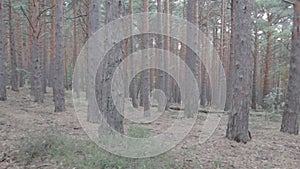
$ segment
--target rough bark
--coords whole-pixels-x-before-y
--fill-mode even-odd
[[[257,94],[256,96],[257,88],[257,66],[259,50],[259,45],[258,28],[257,23],[255,23],[255,33],[254,50],[253,56],[254,60],[253,74],[252,91],[252,101],[251,108],[255,110],[256,110],[257,106],[256,107],[257,103]],[[257,15],[256,13],[255,11],[255,15]]]
[[[18,66],[21,71],[20,71],[18,76],[19,78],[19,87],[24,87],[25,83],[24,74],[25,76],[24,69],[25,69],[24,64],[24,56],[23,39],[23,28],[21,24],[22,22],[20,15],[18,13],[16,20],[16,29],[18,30],[17,33],[18,40],[17,44],[18,52]]]
[[[164,15],[163,22],[163,30],[165,35],[170,35],[171,32],[170,27],[170,20],[169,15],[171,10],[170,9],[170,4],[172,0],[165,0],[164,3],[164,13],[168,15]],[[171,78],[169,74],[167,73],[165,73],[164,81],[164,90],[166,97],[166,102],[165,109],[166,111],[169,107],[171,99]],[[163,45],[164,49],[165,50],[170,52],[171,44],[171,37],[167,36],[164,36],[163,39],[164,47]],[[164,68],[167,69],[169,65],[169,61],[164,58]]]
[[[56,35],[55,30],[56,24],[55,26],[56,14],[56,9],[55,7],[51,9],[51,28],[50,32],[51,36],[50,43],[50,61],[49,70],[48,85],[49,87],[53,87],[54,81],[53,83],[54,67],[54,60],[56,53],[55,47]],[[56,0],[52,0],[51,3],[52,6],[55,6],[56,4]],[[55,95],[55,93],[52,94]]]
[[[141,79],[142,91],[143,102],[144,112],[144,116],[146,117],[150,116],[150,70],[144,70],[142,73]],[[147,32],[149,28],[148,13],[149,12],[148,8],[149,4],[148,0],[143,0],[143,10],[144,14],[143,23],[143,28],[144,32]],[[143,50],[148,48],[149,42],[149,37],[147,34],[143,34],[142,37],[142,48]],[[142,66],[143,64],[146,68],[150,63],[149,62],[149,53],[145,52],[142,51],[143,59],[143,61]]]
[[[76,20],[77,15],[77,11],[78,1],[76,1],[74,2],[73,11],[73,16],[75,19],[74,18],[73,29],[73,39],[74,37],[73,42],[73,66],[74,68],[77,60],[78,50],[78,41],[77,24],[77,18]],[[74,83],[72,83],[72,85],[73,89],[76,94],[76,97],[79,98],[80,96],[79,89],[80,91],[79,86],[80,88],[79,84],[80,79],[78,79],[78,81]],[[76,77],[74,80],[77,79]]]
[[[234,65],[234,61],[235,57],[234,52],[234,42],[233,44],[234,38],[234,31],[235,17],[233,11],[233,3],[231,0],[231,27],[230,44],[230,50],[229,67],[229,76],[227,79],[227,83],[226,98],[225,111],[227,111],[231,109],[232,104],[233,86],[233,77],[235,76]]]
[[[294,3],[294,17],[293,22],[292,43],[292,47],[290,61],[290,70],[288,87],[287,96],[287,102],[285,106],[281,127],[281,131],[286,133],[293,134],[299,134],[299,121],[300,104],[299,106],[300,100],[300,19],[299,21],[300,13],[300,0],[296,0]]]
[[[98,96],[101,98],[97,100],[100,108],[101,113],[103,116],[102,120],[105,120],[110,127],[120,133],[124,133],[123,119],[122,115],[124,110],[124,95],[123,91],[124,87],[122,83],[116,84],[112,83],[112,77],[115,70],[118,69],[118,65],[121,63],[124,56],[122,51],[123,51],[124,44],[122,42],[115,45],[107,54],[104,59],[104,68],[100,72],[105,78],[101,79],[103,85],[97,88],[103,94]],[[116,0],[105,0],[106,12],[106,23],[108,23],[125,15],[125,10],[124,1],[122,0],[114,1]],[[121,36],[124,32],[120,29],[118,34],[107,31],[107,44],[113,44],[116,36]],[[120,73],[114,76],[121,81],[123,80],[123,73]],[[112,92],[118,94],[118,98],[114,98],[117,100],[112,101]],[[100,133],[102,129],[107,132],[106,126],[100,125]],[[114,102],[114,101],[118,104],[118,110]]]
[[[18,81],[17,64],[17,57],[15,41],[15,31],[13,25],[13,21],[14,21],[12,8],[13,8],[12,4],[12,0],[9,0],[9,38],[10,44],[11,66],[11,72],[10,76],[11,80],[12,91],[16,91],[17,92],[19,91],[18,86]]]
[[[165,79],[166,75],[164,71],[158,70],[158,81],[156,87],[162,91],[165,91]],[[159,103],[158,107],[158,111],[161,112],[163,112],[165,110],[164,99],[165,98],[159,97],[157,99]],[[163,49],[164,47],[163,39],[163,35],[157,35],[157,48],[159,49]],[[161,0],[157,0],[157,11],[158,13],[162,13],[163,11],[163,4]],[[158,23],[159,29],[162,33],[163,31],[163,18],[161,17],[159,17],[159,25]],[[159,64],[162,68],[164,65],[164,59],[162,59]]]
[[[32,32],[31,58],[30,62],[31,66],[31,75],[32,73],[31,82],[31,87],[32,93],[34,97],[34,101],[40,103],[44,102],[44,94],[42,82],[43,78],[42,77],[42,67],[43,65],[40,51],[41,49],[39,39],[40,41],[40,33],[41,22],[39,17],[40,11],[40,5],[39,1],[34,1],[32,5],[32,21],[33,25],[31,25],[32,29]]]
[[[31,69],[30,65],[31,49],[33,39],[32,36],[25,36],[26,38],[26,51],[25,60],[24,64],[25,62],[25,67],[31,72],[32,72]],[[31,28],[29,22],[27,22],[26,27],[26,34],[31,35]],[[30,80],[31,82],[31,79]],[[32,96],[32,93],[31,94]]]
[[[265,97],[271,92],[272,88],[271,77],[270,73],[271,67],[271,58],[272,52],[271,54],[272,42],[272,33],[270,29],[267,33],[267,46],[266,50],[265,67],[264,85],[263,90],[263,96]],[[271,27],[272,25],[273,14],[268,14],[268,18],[267,16],[268,22],[268,26]]]
[[[206,70],[205,66],[202,61],[200,68],[201,70],[201,88],[200,105],[204,107],[206,106],[207,102],[207,92],[209,92],[205,89],[207,89],[208,74]],[[206,41],[204,45],[205,45],[204,55],[209,55],[209,48],[208,50],[209,38],[210,25],[210,21],[211,7],[210,9],[211,4],[211,0],[208,0],[207,3],[207,8],[206,25],[206,37],[205,39]],[[206,66],[208,66],[207,64]]]
[[[194,106],[198,106],[198,99],[200,98],[190,97],[190,95],[193,95],[195,89],[190,88],[191,84],[186,83],[186,91],[185,102],[186,100],[185,109],[185,116],[189,118],[192,117],[194,112],[191,111],[195,110],[194,107]],[[197,57],[193,51],[189,48],[187,48],[186,53],[186,63],[189,68],[192,72],[196,80],[197,79],[199,78],[199,74],[198,73],[199,67],[197,63]],[[195,10],[194,6],[195,4],[194,0],[188,0],[187,3],[187,20],[190,22],[195,24]],[[195,39],[193,38],[198,36],[197,32],[194,32],[190,29],[193,29],[189,26],[187,26],[187,41]],[[189,81],[189,79],[185,80],[188,81]],[[186,76],[187,78],[190,76]]]
[[[66,110],[65,105],[65,97],[64,80],[63,61],[63,37],[64,33],[63,28],[63,1],[58,1],[56,5],[56,23],[55,21],[56,27],[56,56],[54,59],[55,66],[54,73],[54,84],[53,88],[54,94],[55,112],[62,112]]]
[[[88,53],[88,58],[87,63],[88,61],[87,76],[87,83],[88,81],[87,88],[88,109],[88,113],[87,120],[92,123],[99,123],[101,120],[100,114],[97,110],[97,102],[90,97],[91,95],[92,97],[94,90],[93,92],[94,87],[95,81],[94,77],[90,76],[93,74],[90,72],[94,71],[92,64],[96,62],[93,56],[89,56],[91,52],[87,51]],[[90,0],[89,3],[89,22],[88,27],[89,33],[89,37],[93,36],[94,33],[101,27],[100,23],[101,13],[101,1],[97,0]],[[100,74],[100,79],[96,82],[98,86],[101,80],[101,76]],[[105,95],[103,94],[100,89],[100,93],[97,93],[97,95]],[[93,44],[88,44],[89,48],[93,46]],[[107,96],[103,96],[104,99]],[[101,99],[103,97],[97,97]],[[100,103],[103,101],[99,101]]]
[[[41,48],[42,66],[43,64],[42,69],[42,85],[44,86],[42,86],[44,94],[45,93],[47,93],[47,61],[48,55],[47,48],[48,50],[47,39],[47,26],[46,24],[47,20],[45,16],[43,19],[42,33],[43,31],[42,35],[43,34],[41,43],[42,49]],[[45,0],[43,2],[46,6],[46,0]]]
[[[137,95],[137,80],[136,76],[131,80],[130,87],[130,96],[132,100],[132,104],[134,108],[138,108],[139,105]],[[129,42],[130,52],[133,53],[134,51],[134,38],[132,37],[131,36]],[[131,67],[132,73],[133,73],[136,66],[137,66],[135,61],[132,56],[131,59]],[[129,12],[131,16],[133,13],[133,0],[129,0]],[[133,28],[133,18],[131,18],[131,21],[130,34],[132,34]]]
[[[4,36],[4,32],[3,15],[4,11],[3,7],[4,3],[3,0],[0,0],[0,101],[4,101],[7,100],[6,90],[5,77],[5,68],[4,61],[5,63],[4,50],[4,42],[3,44]]]
[[[235,17],[234,28],[234,37],[233,42],[235,59],[234,60],[234,70],[236,74],[233,78],[233,88],[234,86],[232,101],[232,107],[231,112],[229,115],[226,137],[231,140],[246,143],[251,140],[248,129],[249,117],[249,109],[251,101],[251,88],[252,78],[253,60],[251,54],[251,6],[250,1],[246,0],[232,0],[233,6],[233,15],[239,17]]]

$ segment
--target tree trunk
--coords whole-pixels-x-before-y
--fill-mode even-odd
[[[47,39],[47,35],[46,37],[47,31],[47,27],[46,23],[47,21],[46,17],[44,17],[43,22],[44,23],[43,26],[43,35],[41,43],[42,49],[41,53],[42,53],[42,70],[43,78],[42,76],[43,80],[42,78],[43,92],[46,93],[47,93],[47,61],[48,55],[47,48],[48,50]],[[45,0],[43,2],[46,6],[46,0]]]
[[[53,88],[54,94],[55,112],[62,112],[66,110],[65,105],[65,97],[64,80],[63,61],[63,37],[64,33],[63,28],[63,5],[63,1],[58,1],[56,5],[56,56],[54,60],[55,60],[54,80],[54,84]]]
[[[30,63],[31,55],[31,48],[33,39],[32,36],[25,36],[26,38],[26,48],[25,63],[24,61],[26,69],[30,71],[28,72],[32,72]],[[29,22],[27,22],[26,27],[26,34],[31,35],[31,28]],[[31,86],[31,76],[29,77],[30,83]],[[29,94],[33,95],[32,93]],[[31,10],[30,12],[32,13]]]
[[[252,90],[252,103],[251,108],[254,110],[256,110],[257,100],[256,91],[257,93],[257,66],[259,50],[259,45],[258,28],[257,23],[255,23],[255,35],[254,48],[254,52],[253,56],[254,60],[253,75]],[[257,12],[255,12],[256,17],[257,16]]]
[[[56,31],[55,27],[56,27],[55,23],[56,17],[56,8],[54,7],[51,11],[51,30],[50,49],[50,61],[49,72],[48,83],[49,87],[53,87],[54,82],[53,78],[54,72],[54,60],[56,53],[55,45],[56,39]],[[56,0],[52,0],[51,6],[54,6],[56,5]],[[53,97],[55,94],[53,90],[53,92]]]
[[[230,50],[229,67],[229,76],[227,79],[227,83],[226,98],[225,111],[226,111],[230,110],[232,105],[233,89],[233,79],[235,75],[234,64],[235,55],[234,54],[234,42],[233,44],[234,39],[235,17],[233,11],[233,1],[231,1],[231,29],[230,46]]]
[[[287,102],[285,106],[281,127],[281,131],[286,133],[295,134],[299,134],[299,119],[300,105],[299,107],[300,99],[300,19],[299,21],[300,13],[300,0],[296,0],[294,4],[294,17],[293,22],[292,43],[292,47],[290,61],[290,71],[288,87],[287,98]]]
[[[18,66],[20,69],[19,76],[19,87],[24,87],[25,83],[24,74],[24,56],[23,39],[23,29],[21,24],[22,22],[20,15],[18,13],[16,20],[16,28],[18,31],[17,30],[18,43],[17,41],[18,49]]]
[[[208,79],[208,74],[205,67],[204,62],[202,62],[200,67],[201,71],[201,90],[200,105],[204,107],[205,107],[207,103],[206,104],[207,98],[207,91],[208,93],[207,89],[206,91],[208,83],[206,82],[210,79]],[[206,41],[204,45],[205,45],[205,51],[204,49],[205,54],[203,55],[209,55],[209,49],[208,43],[209,45],[209,39],[210,23],[211,4],[211,0],[208,0],[207,4],[207,8],[206,25]],[[206,66],[208,66],[207,64]]]
[[[12,90],[17,92],[19,91],[18,86],[18,82],[17,65],[17,56],[15,44],[15,38],[14,33],[15,33],[14,29],[13,24],[12,22],[14,21],[12,7],[13,9],[12,0],[9,0],[9,39],[10,43],[11,65],[11,75],[10,73],[11,80],[10,78],[11,82]]]
[[[76,20],[77,14],[77,5],[78,1],[76,1],[74,2],[73,11],[73,16],[75,19],[74,18],[73,29],[73,38],[74,36],[73,43],[73,66],[74,68],[77,60],[78,52],[78,42],[77,38],[78,40],[77,29],[77,18]],[[74,83],[72,81],[73,88],[77,98],[80,98],[80,92],[79,94],[80,88],[79,90],[80,79],[78,79],[78,81]],[[76,79],[75,77],[74,81]]]
[[[233,16],[239,16],[235,17],[233,37],[234,37],[233,42],[235,59],[234,60],[234,71],[236,72],[236,76],[233,77],[233,88],[234,86],[232,101],[232,108],[229,117],[226,135],[227,139],[234,140],[240,142],[246,143],[251,140],[250,135],[248,130],[249,114],[249,109],[251,101],[251,89],[252,77],[253,62],[251,54],[251,3],[247,0],[232,0],[233,6]]]
[[[264,84],[263,93],[263,97],[265,97],[271,92],[272,88],[270,73],[271,67],[271,55],[272,37],[272,33],[270,29],[267,33],[267,47],[266,51],[265,66],[265,71]],[[268,26],[271,27],[272,25],[272,20],[273,16],[272,14],[268,14]]]
[[[145,117],[149,117],[150,115],[150,70],[148,69],[149,70],[144,70],[142,73],[141,79],[142,91],[143,103],[144,111],[144,115]],[[148,0],[143,0],[143,10],[144,14],[143,23],[143,28],[144,32],[147,32],[149,28],[148,13],[149,12],[148,7]],[[144,50],[148,48],[149,42],[149,37],[147,34],[143,34],[142,37],[142,50]],[[143,58],[143,62],[142,65],[146,67],[148,67],[150,63],[149,62],[149,53],[145,52],[142,51]]]
[[[40,5],[39,1],[34,1],[33,4],[32,8],[33,15],[33,19],[32,36],[33,40],[31,48],[31,62],[30,60],[32,73],[31,82],[32,80],[31,87],[32,93],[34,97],[34,101],[39,103],[43,103],[44,101],[44,94],[42,80],[43,80],[42,75],[42,67],[43,65],[40,51],[41,49],[39,41],[40,39],[40,27],[41,25],[39,16],[40,12]]]
[[[225,72],[227,73],[228,68],[227,66],[227,62],[226,49],[225,51],[226,47],[226,14],[227,4],[227,0],[222,0],[222,8],[221,27],[220,44],[220,56]]]
[[[164,71],[158,70],[158,77],[157,88],[164,92],[165,92],[165,79],[166,75]],[[160,112],[163,112],[165,110],[165,106],[164,99],[165,98],[157,96],[159,97],[157,99],[159,103],[158,107],[158,111]],[[163,36],[164,35],[157,35],[157,48],[160,49],[164,49]],[[163,11],[163,4],[161,0],[157,0],[157,11],[158,13],[162,13]],[[159,17],[159,21],[158,27],[159,25],[159,29],[162,33],[163,29],[163,17]],[[162,68],[164,65],[164,59],[162,59],[160,63],[159,63]]]
[[[105,78],[102,79],[103,85],[98,88],[103,95],[99,95],[101,103],[98,101],[99,106],[104,118],[101,120],[106,120],[107,124],[113,129],[120,133],[124,133],[123,119],[122,114],[124,114],[124,94],[121,90],[125,88],[122,83],[114,84],[112,82],[112,77],[115,70],[118,69],[118,65],[121,63],[124,56],[122,51],[123,51],[124,44],[122,42],[115,45],[107,54],[104,60],[105,69],[101,69],[100,73],[104,75]],[[117,1],[113,0],[105,0],[106,12],[106,23],[108,23],[125,15],[125,10],[124,1],[122,0]],[[114,44],[115,39],[113,38],[117,35],[114,35],[107,30],[107,44]],[[118,73],[120,74],[115,75],[118,80],[123,81],[123,73]],[[112,96],[112,92],[118,93],[118,98],[114,98],[118,100],[115,100],[113,101]],[[100,126],[100,133],[102,129],[107,133],[107,128]],[[121,36],[124,32],[120,29],[117,36]],[[114,101],[118,104],[118,110],[114,102]]]
[[[88,61],[87,76],[87,89],[88,109],[88,113],[87,120],[92,123],[99,123],[101,120],[100,114],[97,110],[97,106],[98,106],[96,101],[92,99],[94,97],[91,97],[94,91],[95,87],[95,77],[91,77],[92,73],[93,70],[98,68],[96,68],[91,65],[97,61],[95,61],[93,56],[89,56],[92,54],[88,49],[88,58],[87,63]],[[95,32],[99,29],[100,29],[101,7],[101,1],[97,0],[90,0],[89,3],[89,22],[88,27],[89,33],[89,37],[92,37]],[[101,83],[102,79],[101,74],[99,81],[98,79],[96,85],[100,85],[98,84]],[[89,49],[93,47],[94,44],[88,44],[89,48]],[[97,95],[102,95],[105,94],[101,92],[101,89],[99,94],[98,92]],[[103,97],[98,97],[99,99],[107,97],[105,96],[101,96]],[[101,66],[104,70],[105,68],[104,69],[102,64]],[[104,84],[99,84],[102,86]],[[102,102],[101,100],[97,102]]]
[[[137,95],[137,80],[136,76],[131,80],[130,87],[130,96],[132,99],[132,104],[134,108],[138,108],[139,105]],[[130,49],[130,52],[133,53],[134,51],[134,38],[132,37],[130,37],[129,45]],[[132,73],[133,73],[136,66],[136,61],[131,56],[131,67]],[[134,14],[133,13],[133,0],[129,0],[129,7],[130,15]],[[130,34],[132,34],[133,28],[133,18],[131,18],[131,21]]]
[[[4,50],[4,45],[3,41],[5,36],[4,37],[4,32],[3,15],[4,11],[3,6],[4,4],[3,0],[0,0],[0,101],[4,101],[7,100],[6,90],[5,77],[5,66],[4,61],[5,63]]]
[[[196,106],[198,106],[198,99],[200,98],[191,97],[195,91],[196,90],[190,87],[193,84],[190,84],[186,83],[186,91],[185,102],[186,100],[185,109],[185,116],[189,118],[192,117],[195,112],[192,111],[196,110],[193,108]],[[193,51],[189,48],[187,48],[186,53],[186,63],[189,68],[192,72],[196,81],[199,77],[199,73],[198,75],[199,68],[197,62],[197,57]],[[194,8],[195,3],[194,0],[188,0],[187,3],[187,20],[192,23],[196,24],[195,21],[195,6]],[[196,36],[196,40],[198,36],[197,32],[194,32],[190,29],[193,29],[189,26],[187,26],[187,40],[193,40]],[[186,78],[190,77],[187,74]],[[185,80],[188,82],[190,79]]]
[[[170,12],[170,1],[172,0],[165,0],[164,3],[164,13],[167,15],[164,15],[163,22],[163,30],[165,35],[170,35],[170,20],[169,16]],[[166,98],[165,110],[167,110],[169,107],[171,99],[171,88],[170,84],[171,78],[167,73],[165,73],[164,80],[164,90]],[[164,49],[165,50],[170,52],[171,42],[171,37],[165,36],[163,37]],[[168,69],[169,63],[169,62],[164,56],[164,61],[163,61],[165,70],[166,69]]]

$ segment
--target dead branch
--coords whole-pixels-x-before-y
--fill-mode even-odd
[[[23,7],[21,6],[20,8],[24,15],[27,19],[32,29],[33,31],[34,29],[34,27],[31,21],[25,11]]]
[[[290,2],[289,0],[281,0],[284,2],[289,4],[294,5],[294,2]]]

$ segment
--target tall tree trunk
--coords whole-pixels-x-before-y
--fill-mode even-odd
[[[43,68],[42,66],[43,70],[43,89],[44,93],[47,93],[47,75],[48,71],[47,70],[47,66],[48,50],[47,37],[46,35],[48,30],[47,29],[47,24],[46,26],[47,21],[46,17],[44,17],[43,22],[44,23],[43,26],[43,31],[42,44],[43,48],[42,51],[42,55],[43,61],[42,59]],[[43,2],[45,6],[47,2],[47,1],[45,0]]]
[[[235,17],[234,28],[234,37],[233,42],[235,59],[234,60],[234,71],[236,72],[236,76],[233,77],[233,88],[234,86],[232,101],[232,107],[231,112],[229,115],[226,137],[231,140],[246,143],[251,140],[250,135],[248,130],[249,116],[249,109],[251,101],[251,88],[252,78],[252,74],[253,64],[251,53],[251,6],[250,1],[246,0],[232,0],[233,6],[233,16],[239,16]]]
[[[222,8],[221,27],[220,44],[220,56],[225,72],[227,73],[228,68],[227,63],[226,48],[226,14],[227,4],[227,0],[222,0]]]
[[[144,70],[142,73],[141,79],[142,91],[143,103],[144,111],[144,115],[145,117],[149,117],[150,115],[150,70]],[[147,32],[149,29],[148,12],[149,12],[148,8],[149,4],[148,5],[148,0],[143,0],[143,10],[144,14],[143,23],[143,28],[144,32]],[[149,37],[147,34],[143,34],[142,37],[142,50],[146,50],[148,48],[149,42]],[[149,62],[149,53],[145,52],[142,51],[143,58],[143,62],[142,65],[145,65],[143,66],[148,67],[150,63]]]
[[[256,91],[257,93],[257,66],[259,50],[259,45],[258,28],[257,23],[255,23],[255,33],[254,50],[253,56],[254,60],[253,74],[252,91],[252,103],[251,108],[255,110],[256,110],[257,100]],[[257,16],[257,12],[255,12],[255,16]]]
[[[130,96],[132,100],[132,104],[134,108],[138,108],[139,105],[137,95],[137,80],[136,75],[132,80],[130,84]],[[130,37],[129,45],[130,49],[130,53],[133,53],[134,51],[134,38],[132,37]],[[132,73],[133,73],[136,66],[137,66],[135,61],[132,56],[130,61]],[[129,12],[131,16],[133,13],[133,0],[129,0]],[[132,35],[133,27],[133,18],[131,17],[130,35],[131,33]]]
[[[29,69],[29,72],[32,72],[30,65],[31,53],[31,48],[33,39],[32,36],[25,36],[26,38],[26,49],[25,62],[25,66],[28,71]],[[26,27],[26,33],[27,35],[31,35],[31,28],[29,22],[27,22]],[[31,83],[31,79],[29,79],[30,81],[30,85]],[[31,95],[33,95],[32,92]]]
[[[235,58],[234,51],[234,39],[235,17],[233,11],[233,1],[231,1],[231,29],[230,46],[230,50],[229,67],[229,76],[227,79],[227,83],[226,98],[225,111],[226,111],[230,110],[232,105],[233,89],[233,79],[236,75],[235,76],[234,63]]]
[[[195,91],[196,90],[190,87],[193,84],[190,84],[186,83],[186,94],[185,99],[187,102],[185,105],[185,116],[189,118],[192,117],[195,109],[193,108],[196,106],[198,106],[198,99],[200,98],[191,97]],[[192,50],[193,49],[187,48],[186,55],[186,63],[189,68],[192,72],[193,74],[195,79],[198,79],[199,75],[198,74],[199,68],[197,62],[197,57]],[[195,21],[195,6],[194,8],[195,3],[194,0],[188,0],[187,3],[187,20],[192,23],[196,24]],[[193,32],[191,27],[189,26],[187,26],[187,40],[193,40],[196,36],[196,40],[198,36],[197,32]],[[186,78],[190,77],[187,74]],[[191,80],[189,79],[185,80],[187,81]]]
[[[87,63],[88,61],[87,76],[87,89],[88,109],[88,113],[87,120],[92,123],[99,123],[101,120],[100,114],[97,110],[97,106],[98,106],[96,101],[92,99],[94,97],[91,97],[94,91],[95,87],[95,80],[94,82],[95,77],[93,77],[91,72],[95,69],[92,65],[96,62],[93,57],[91,52],[88,49],[88,58]],[[97,0],[90,0],[89,3],[89,22],[88,27],[89,33],[89,37],[92,37],[95,32],[101,27],[100,23],[101,15],[101,1]],[[101,99],[106,98],[106,97],[102,91],[101,89],[99,94],[98,92],[97,95],[104,95],[100,97],[97,98]],[[98,79],[96,85],[100,85],[101,88],[103,84],[101,83],[102,79],[101,75],[100,74],[100,79]],[[88,43],[89,49],[93,48],[93,44]],[[100,66],[104,69],[105,69],[103,65]],[[102,103],[102,100],[100,100],[99,103]]]
[[[11,82],[12,90],[15,91],[19,91],[18,86],[18,82],[17,65],[17,56],[15,44],[15,40],[13,23],[12,22],[14,21],[12,7],[13,9],[12,0],[9,0],[9,39],[10,43],[11,65],[11,72],[10,76],[11,78]]]
[[[54,82],[53,78],[54,72],[54,60],[56,53],[55,45],[56,39],[56,27],[55,23],[56,19],[56,8],[54,7],[51,11],[51,30],[50,49],[50,62],[49,71],[49,75],[48,79],[49,79],[48,83],[49,87],[53,87]],[[52,0],[51,2],[51,6],[54,6],[56,5],[56,0]],[[55,94],[56,93],[53,93],[53,97]],[[55,92],[54,90],[53,92]]]
[[[63,61],[63,37],[64,33],[63,26],[64,25],[63,20],[63,1],[57,1],[56,8],[56,56],[54,60],[55,60],[54,80],[53,92],[54,94],[55,112],[62,112],[66,110],[65,105],[65,97],[64,80]]]
[[[294,17],[293,22],[292,43],[292,47],[290,61],[290,71],[288,87],[287,98],[287,102],[285,106],[281,127],[281,131],[286,133],[295,134],[299,134],[299,119],[300,105],[299,107],[300,99],[300,19],[299,21],[300,13],[300,0],[296,0],[294,3]]]
[[[207,88],[207,84],[208,78],[206,69],[203,61],[201,64],[200,70],[201,68],[201,90],[200,105],[204,107],[206,106],[207,92],[210,92],[206,90]],[[205,54],[203,55],[209,55],[209,48],[208,50],[209,39],[210,23],[211,4],[211,0],[208,0],[207,3],[207,9],[206,26],[206,33],[205,52],[204,50]]]
[[[264,81],[263,96],[265,97],[271,92],[272,88],[270,73],[271,67],[271,58],[272,38],[272,33],[270,29],[267,33],[267,47],[266,51],[265,66],[265,74]],[[273,14],[268,14],[268,18],[267,16],[268,22],[268,26],[271,27],[272,25]]]
[[[99,95],[101,103],[98,101],[99,106],[102,114],[104,115],[104,119],[110,127],[120,133],[124,133],[123,119],[122,114],[124,114],[124,93],[121,91],[125,88],[122,83],[112,84],[112,79],[113,73],[118,67],[124,57],[122,52],[124,45],[122,42],[115,45],[113,49],[108,52],[104,60],[105,67],[106,68],[99,72],[108,78],[102,79],[103,85],[99,87],[100,93],[104,93],[101,95]],[[121,17],[125,15],[125,10],[124,1],[122,0],[114,1],[116,0],[105,0],[106,12],[106,24]],[[114,44],[115,40],[113,35],[107,30],[107,44]],[[112,96],[112,89],[118,94],[118,98],[114,98],[118,100],[115,100],[113,101]],[[115,75],[118,80],[123,81],[123,73],[118,73],[120,74]],[[100,128],[100,133],[102,129],[107,132],[106,126]],[[122,36],[123,33],[121,28],[118,36]],[[118,110],[116,106],[114,102],[118,103]]]
[[[224,69],[226,79],[228,76],[228,61],[227,44],[227,39],[226,22],[227,24],[226,18],[227,4],[227,0],[222,0],[221,20],[221,25],[220,42],[220,57],[222,64],[223,67]],[[219,66],[217,71],[219,72],[216,74],[220,75],[217,77],[218,87],[218,92],[219,102],[223,101],[221,99],[222,92],[220,90],[220,86],[221,86],[223,82],[220,76],[222,73],[221,67]],[[218,24],[217,22],[216,24]]]
[[[30,60],[32,73],[31,82],[32,80],[31,87],[32,93],[34,97],[34,101],[40,103],[44,102],[44,94],[42,80],[43,80],[42,75],[42,65],[43,67],[41,52],[40,41],[39,43],[40,37],[40,30],[41,24],[39,16],[40,12],[40,5],[39,1],[34,1],[32,6],[33,18],[32,32],[32,36],[33,40],[31,48],[31,62]]]
[[[170,1],[173,1],[171,0],[165,0],[164,3],[164,12],[166,15],[165,14],[163,19],[164,27],[163,25],[164,30],[164,34],[169,35],[170,35],[171,32],[170,27],[170,16],[169,18],[170,10]],[[164,81],[164,90],[166,97],[166,102],[165,109],[166,111],[169,107],[171,99],[171,78],[166,72],[165,74]],[[164,47],[163,45],[164,49],[165,50],[170,52],[171,42],[171,37],[167,36],[164,36],[163,39]],[[164,56],[164,61],[163,61],[165,70],[166,69],[168,69],[169,63],[169,62]]]
[[[165,92],[165,79],[166,75],[164,71],[158,70],[158,77],[157,88],[164,92]],[[158,106],[158,110],[159,112],[163,112],[165,109],[165,102],[163,97],[158,96],[157,101],[158,99],[159,104]],[[157,48],[160,49],[164,49],[163,36],[164,35],[157,35]],[[163,4],[161,0],[157,0],[157,11],[158,13],[162,13],[163,11]],[[159,25],[159,29],[163,34],[163,17],[159,17],[159,21],[158,27]],[[159,64],[162,68],[164,65],[164,59],[162,59]]]
[[[21,16],[18,13],[16,20],[16,29],[18,30],[17,32],[18,42],[17,41],[18,48],[18,67],[22,70],[19,73],[19,87],[23,87],[25,85],[24,72],[24,56],[23,39],[23,28],[21,24],[22,24]]]
[[[73,42],[73,66],[74,68],[77,60],[78,50],[78,42],[77,38],[78,40],[77,25],[77,18],[76,20],[77,15],[77,11],[78,1],[76,1],[74,2],[73,11],[74,22],[73,25],[73,39],[74,37]],[[80,96],[80,92],[79,94],[80,88],[79,90],[80,79],[78,79],[78,81],[74,83],[72,83],[75,94],[76,92],[76,97],[79,98]]]
[[[5,77],[5,63],[4,65],[5,60],[4,53],[4,42],[3,44],[4,38],[4,32],[3,16],[4,10],[3,8],[4,4],[4,0],[0,0],[0,101],[4,101],[7,100],[6,90]]]

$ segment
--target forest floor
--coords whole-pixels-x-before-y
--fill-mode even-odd
[[[197,169],[204,168],[256,168],[260,169],[267,168],[286,168],[295,169],[300,167],[300,136],[290,135],[279,132],[281,119],[279,115],[269,115],[265,116],[265,113],[256,113],[250,116],[250,128],[252,135],[252,140],[246,144],[230,141],[225,138],[227,116],[223,115],[220,123],[213,135],[204,144],[199,144],[199,137],[201,134],[201,125],[203,122],[203,118],[198,118],[194,127],[187,137],[173,149],[159,156],[147,159],[129,159],[116,156],[102,150],[95,145],[88,137],[82,128],[75,114],[70,92],[67,92],[67,99],[66,101],[67,111],[62,113],[54,113],[53,103],[50,91],[46,96],[45,104],[38,104],[33,102],[28,89],[21,89],[20,93],[15,93],[8,90],[8,101],[4,102],[0,102],[0,169],[9,168],[13,169],[22,168],[47,168],[51,169],[60,168],[115,168],[146,169],[175,168]],[[158,127],[168,123],[166,118],[162,118],[154,123],[139,125],[126,123],[126,133],[133,136],[142,137],[155,134]]]

